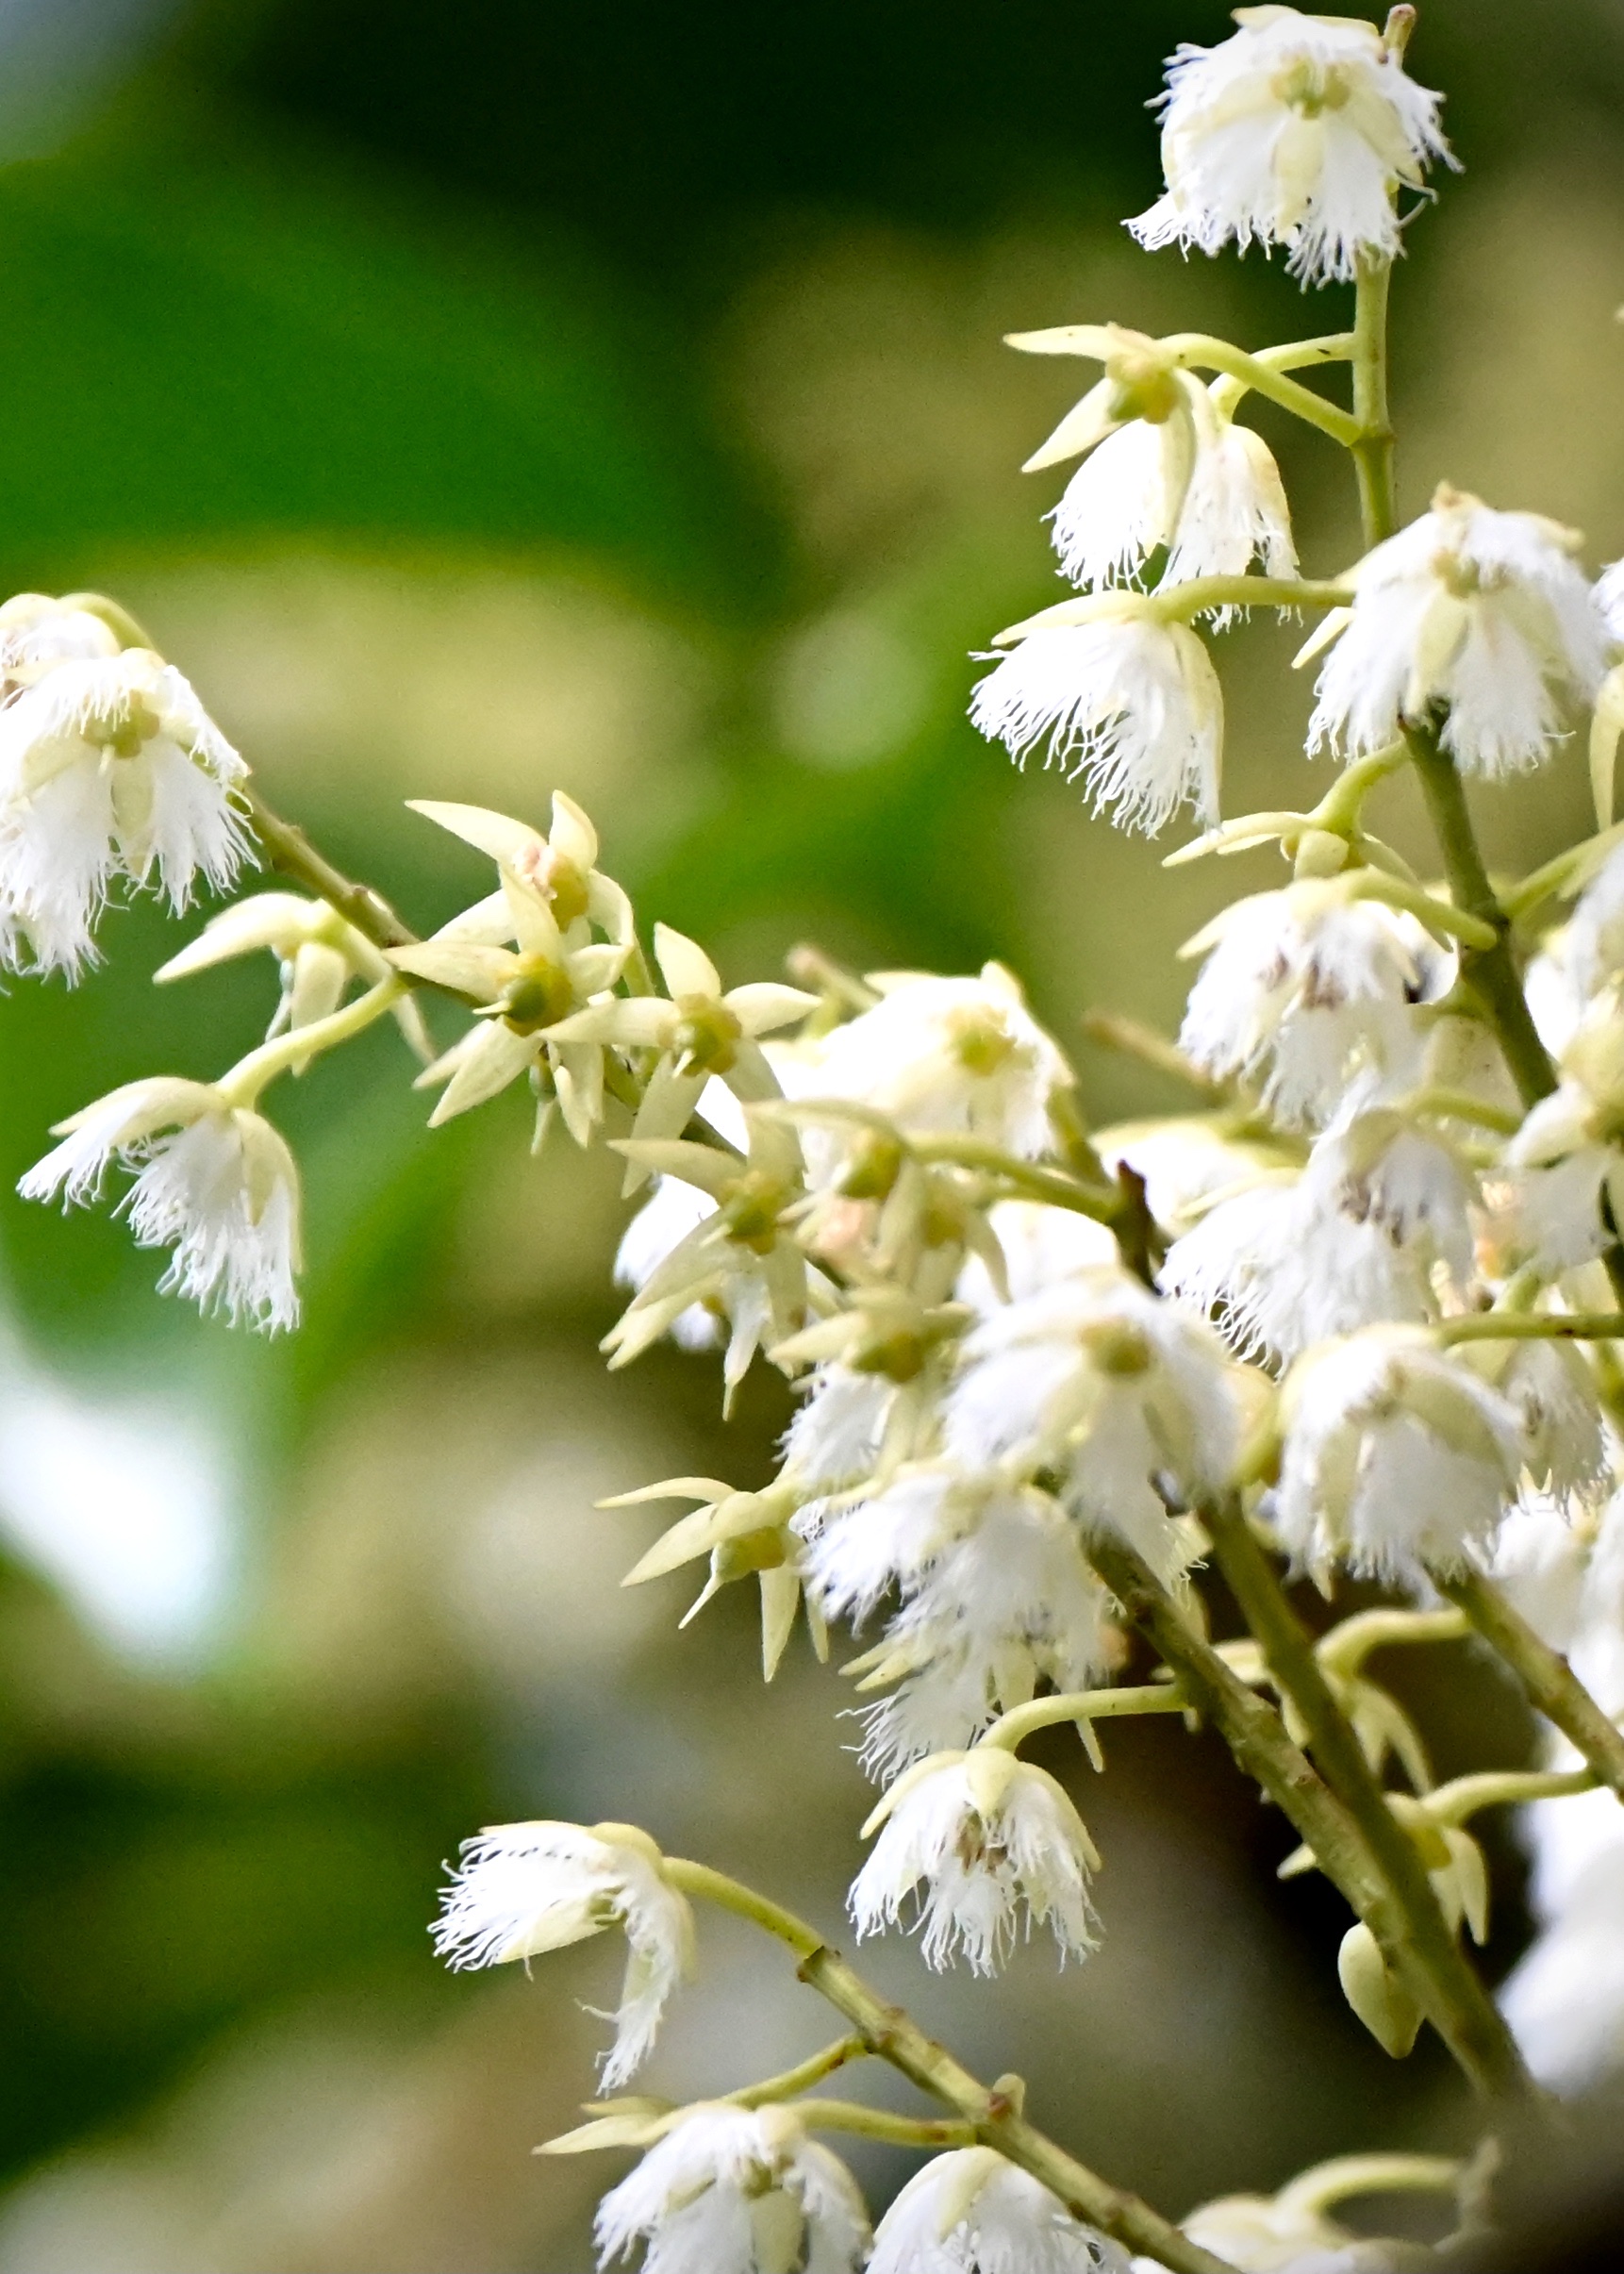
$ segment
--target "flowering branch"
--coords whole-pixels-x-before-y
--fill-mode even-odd
[[[1297,1618],[1262,1547],[1251,1532],[1236,1499],[1215,1502],[1201,1511],[1218,1561],[1280,1688],[1301,1719],[1307,1748],[1326,1782],[1352,1820],[1384,1883],[1415,1970],[1427,1976],[1430,1994],[1422,2009],[1451,2014],[1451,2048],[1479,2086],[1499,2093],[1528,2090],[1528,2082],[1509,2032],[1459,1948],[1414,1843],[1395,1816],[1347,1716],[1336,1700],[1312,1638]]]
[[[1129,2249],[1159,2261],[1172,2274],[1235,2274],[1226,2262],[1197,2245],[1136,2197],[1113,2186],[1045,2136],[1022,2115],[1023,2087],[1011,2078],[987,2088],[898,2006],[883,1998],[806,1922],[755,1891],[704,1865],[667,1857],[664,1867],[672,1885],[746,1919],[777,1937],[796,1954],[800,1978],[836,2006],[853,2025],[870,2052],[886,2060],[914,2084],[955,2110],[975,2140],[998,2151],[1050,2189],[1073,2216],[1116,2237]]]
[[[1253,1692],[1191,1628],[1153,1574],[1130,1548],[1101,1539],[1089,1549],[1093,1561],[1132,1623],[1143,1629],[1178,1677],[1187,1696],[1220,1730],[1240,1766],[1259,1783],[1286,1816],[1372,1935],[1386,1964],[1403,1981],[1477,2089],[1490,2099],[1526,2099],[1533,2089],[1506,2026],[1447,1931],[1441,1947],[1425,1904],[1404,1902],[1374,1854],[1364,1829],[1289,1737],[1279,1715]],[[1380,1814],[1392,1823],[1384,1801]],[[1296,1672],[1295,1653],[1284,1651]]]

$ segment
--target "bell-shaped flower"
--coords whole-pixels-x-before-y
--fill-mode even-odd
[[[313,1025],[338,1009],[352,980],[376,985],[391,970],[381,950],[326,903],[282,891],[269,891],[237,903],[211,918],[200,935],[153,973],[159,985],[200,972],[237,957],[269,951],[278,961],[282,996],[267,1037]],[[414,997],[406,995],[391,1008],[412,1048],[425,1060],[434,1055]],[[303,1072],[303,1062],[290,1071]]]
[[[1000,1747],[981,1747],[925,1759],[892,1784],[864,1828],[865,1836],[879,1833],[875,1848],[851,1888],[850,1908],[861,1936],[895,1924],[916,1896],[922,1954],[938,1970],[961,1950],[973,1970],[990,1976],[1009,1954],[1022,1911],[1033,1923],[1051,1926],[1063,1955],[1084,1956],[1097,1945],[1087,1881],[1101,1859],[1067,1793],[1052,1776]]]
[[[1283,1390],[1284,1452],[1272,1515],[1283,1543],[1300,1564],[1323,1580],[1339,1562],[1362,1575],[1412,1584],[1421,1571],[1459,1572],[1471,1551],[1487,1543],[1516,1495],[1526,1452],[1517,1410],[1461,1360],[1438,1349],[1423,1329],[1383,1325],[1317,1347],[1294,1364]]]
[[[716,968],[699,945],[665,924],[655,924],[655,952],[671,997],[633,996],[598,1003],[563,1020],[552,1039],[557,1043],[648,1049],[659,1054],[635,1117],[632,1137],[640,1142],[680,1137],[713,1075],[744,1103],[767,1102],[781,1095],[780,1085],[760,1047],[759,1037],[809,1016],[820,998],[800,989],[770,982],[747,984],[724,992]],[[636,1190],[655,1165],[652,1159],[629,1154],[625,1191]]]
[[[141,886],[154,876],[176,910],[187,905],[198,876],[216,890],[228,887],[248,853],[232,793],[248,772],[181,674],[147,649],[128,649],[115,654],[71,657],[47,670],[0,708],[0,913],[8,930],[10,959],[75,973],[93,955],[92,928],[117,875]]]
[[[806,1537],[805,1585],[825,1616],[860,1622],[892,1593],[901,1599],[879,1644],[845,1669],[868,1691],[901,1683],[896,1694],[866,1714],[865,1765],[874,1773],[891,1773],[924,1753],[965,1747],[1000,1713],[1028,1701],[1042,1679],[1063,1691],[1083,1688],[1102,1675],[1110,1662],[1104,1594],[1084,1555],[1076,1529],[1049,1494],[992,1476],[965,1476],[945,1463],[903,1469],[871,1499],[808,1505],[795,1521]]]
[[[1364,1068],[1385,1074],[1412,1055],[1417,1044],[1412,1006],[1445,993],[1455,966],[1414,917],[1350,891],[1357,877],[1300,881],[1235,902],[1187,943],[1182,954],[1205,958],[1189,998],[1178,1042],[1188,1057],[1216,1079],[1261,1080],[1263,1101],[1277,1120],[1294,1128],[1322,1124],[1342,1102],[1352,1075]]]
[[[1244,1356],[1291,1358],[1317,1342],[1382,1321],[1420,1323],[1435,1316],[1438,1275],[1463,1291],[1472,1283],[1474,1184],[1453,1148],[1439,1136],[1388,1108],[1357,1113],[1317,1139],[1301,1172],[1274,1171],[1213,1204],[1169,1249],[1157,1278],[1163,1290],[1218,1321]]]
[[[575,1011],[614,986],[630,953],[623,943],[588,941],[584,915],[570,926],[581,944],[571,946],[546,890],[505,866],[500,891],[424,941],[387,951],[389,963],[404,972],[464,995],[478,1006],[479,1023],[419,1078],[419,1087],[445,1084],[429,1121],[432,1127],[485,1103],[525,1073],[538,1080],[545,1106],[555,1097],[571,1135],[585,1145],[602,1116],[604,1087],[603,1046],[594,1039],[565,1039],[555,1031]]]
[[[648,1835],[633,1826],[606,1822],[592,1827],[541,1820],[489,1828],[463,1846],[460,1864],[443,1892],[441,1915],[432,1930],[437,1952],[456,1969],[521,1961],[577,1943],[618,1925],[627,1936],[628,1959],[613,2049],[604,2063],[604,2083],[613,2088],[628,2080],[650,2053],[671,1992],[693,1971],[693,1920],[687,1899],[667,1878],[662,1854]]]
[[[714,1203],[648,1275],[603,1345],[615,1368],[630,1363],[698,1304],[725,1320],[728,1338],[722,1369],[729,1402],[758,1347],[785,1344],[804,1324],[813,1286],[820,1287],[785,1220],[804,1192],[800,1152],[793,1131],[781,1120],[760,1114],[749,1117],[749,1154],[680,1139],[618,1139],[616,1149],[645,1175],[653,1171],[692,1186]]]
[[[990,2147],[961,2147],[948,2156],[934,2156],[907,2183],[878,2225],[868,2274],[1128,2274],[1128,2252],[1092,2226],[1085,2226],[1041,2183]]]
[[[989,962],[974,978],[885,972],[871,978],[881,1000],[822,1038],[813,1064],[797,1074],[803,1096],[851,1100],[891,1121],[904,1137],[963,1134],[1025,1158],[1037,1158],[1055,1144],[1051,1107],[1076,1080],[1058,1046],[1031,1015],[1019,983],[1003,965]],[[820,1183],[829,1182],[845,1162],[851,1145],[821,1130],[806,1139]]]
[[[878,2228],[869,2274],[1130,2274],[1128,2255],[1115,2241],[1075,2218],[1050,2189],[991,2149],[972,2148],[936,2156],[919,2170],[893,2200]]]
[[[701,2102],[688,2108],[600,2205],[593,2230],[601,2268],[643,2244],[642,2274],[854,2274],[867,2258],[870,2236],[866,2210],[856,2183],[840,2159],[809,2138],[794,2107],[771,2104],[754,2110]]]
[[[1288,504],[1276,462],[1260,436],[1224,417],[1211,391],[1191,374],[1171,365],[1151,339],[1115,326],[1068,326],[1011,336],[1008,343],[1030,353],[1099,355],[1105,362],[1105,375],[1025,464],[1034,472],[1082,455],[1084,461],[1050,519],[1064,574],[1089,591],[1138,581],[1152,554],[1168,556],[1161,581],[1172,585],[1213,574],[1240,575],[1257,556],[1269,576],[1286,578],[1298,574]]]
[[[1375,25],[1363,19],[1307,15],[1282,5],[1236,9],[1237,32],[1212,49],[1182,44],[1169,62],[1161,113],[1165,196],[1128,226],[1142,244],[1153,249],[1173,243],[1213,254],[1228,241],[1286,247],[1291,274],[1315,283],[1351,278],[1361,255],[1392,257],[1402,248],[1394,198],[1400,188],[1420,188],[1428,164],[1450,154],[1437,120],[1441,98],[1411,80]]]
[[[946,1408],[943,1442],[948,1457],[969,1466],[1054,1477],[1057,1497],[1086,1525],[1125,1539],[1168,1579],[1184,1566],[1186,1547],[1166,1512],[1169,1496],[1191,1503],[1224,1486],[1236,1455],[1243,1420],[1234,1369],[1216,1334],[1151,1293],[1120,1269],[1088,1271],[989,1316],[967,1337]]]
[[[22,1177],[18,1188],[24,1198],[84,1205],[99,1197],[107,1169],[115,1162],[133,1172],[134,1182],[120,1203],[139,1244],[173,1248],[173,1259],[159,1286],[224,1314],[234,1324],[244,1320],[269,1330],[292,1327],[299,1313],[294,1278],[300,1263],[300,1189],[297,1167],[285,1140],[257,1112],[233,1104],[220,1089],[194,1081],[160,1077],[125,1085],[55,1126],[62,1141]]]
[[[1352,573],[1355,603],[1333,631],[1334,644],[1320,675],[1309,745],[1358,757],[1392,743],[1405,723],[1421,723],[1435,706],[1448,706],[1442,741],[1465,772],[1497,777],[1528,769],[1545,759],[1562,728],[1564,708],[1589,705],[1600,686],[1606,659],[1606,631],[1589,586],[1573,556],[1580,540],[1574,534],[1534,514],[1495,511],[1474,497],[1442,484],[1428,512],[1369,553]]]
[[[1046,767],[1059,767],[1069,780],[1082,779],[1098,813],[1109,811],[1119,826],[1155,834],[1186,801],[1209,825],[1217,819],[1223,730],[1222,690],[1203,643],[1185,624],[1156,622],[1131,595],[1068,603],[1000,637],[1017,642],[974,690],[969,715],[984,737],[1003,741],[1018,764],[1041,744]]]

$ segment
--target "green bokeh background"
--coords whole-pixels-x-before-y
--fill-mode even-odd
[[[1338,321],[1266,264],[1142,257],[1119,225],[1154,195],[1158,58],[1225,25],[1205,0],[805,0],[794,10],[609,0],[591,11],[534,0],[241,0],[148,10],[81,0],[59,12],[48,73],[23,36],[0,119],[0,569],[8,589],[111,589],[152,625],[283,805],[427,928],[485,888],[479,863],[403,810],[410,794],[473,797],[540,821],[555,785],[587,803],[641,910],[703,936],[732,980],[767,974],[806,936],[865,966],[1014,964],[1079,1064],[1096,1120],[1179,1101],[1078,1037],[1090,1004],[1177,1019],[1177,941],[1268,860],[1167,874],[1049,776],[1019,777],[963,722],[972,649],[1056,591],[1040,520],[1059,484],[1016,474],[1077,375],[1003,350],[1004,330],[1082,319],[1223,330],[1251,345]],[[445,1978],[427,1954],[438,1863],[477,1823],[522,1816],[630,1817],[835,1922],[864,1809],[837,1675],[796,1652],[764,1700],[745,1605],[725,1600],[680,1637],[681,1583],[620,1593],[646,1526],[591,1511],[601,1494],[682,1469],[765,1476],[785,1397],[755,1379],[724,1437],[709,1368],[665,1353],[607,1386],[593,1345],[614,1315],[615,1179],[559,1142],[532,1162],[516,1099],[430,1137],[393,1037],[377,1033],[276,1100],[308,1184],[307,1323],[284,1343],[234,1336],[163,1300],[119,1224],[0,1203],[12,1386],[0,1427],[41,1390],[211,1447],[226,1524],[226,1584],[165,1652],[119,1643],[20,1546],[0,1589],[0,2274],[580,2272],[598,2171],[527,2156],[588,2092],[613,1954],[588,1947],[524,1979]],[[1080,1793],[1105,1854],[1103,1951],[1060,1984],[1036,1950],[1003,1991],[927,1977],[899,1946],[874,1970],[989,2070],[1022,2069],[1038,2108],[1093,2161],[1172,2211],[1341,2149],[1451,2137],[1461,2116],[1431,2055],[1393,2070],[1341,2009],[1329,1964],[1343,1919],[1317,1883],[1271,1884],[1285,1839],[1212,1746],[1159,1723],[1112,1739],[1110,1776]],[[1413,66],[1446,90],[1464,175],[1418,216],[1395,299],[1406,508],[1441,476],[1584,525],[1594,561],[1623,551],[1624,9],[1607,0],[1427,0]],[[274,985],[256,968],[154,990],[149,974],[191,929],[145,905],[108,921],[106,967],[75,990],[19,982],[0,1003],[0,1190],[85,1098],[147,1071],[215,1073],[257,1035]],[[655,2090],[721,2091],[816,2044],[821,2018],[769,1955],[722,1928],[657,2060]],[[1302,802],[1308,783],[1289,627],[1227,640],[1231,806]],[[1507,1695],[1458,1653],[1418,1701],[1444,1768],[1529,1741]],[[1268,411],[1312,570],[1340,566],[1356,542],[1344,471]],[[1485,809],[1492,857],[1531,866],[1583,824],[1573,758]],[[1516,1856],[1505,1848],[1496,1967],[1519,1947]],[[907,2166],[876,2152],[862,2165],[879,2200]],[[1420,850],[1400,788],[1385,826]]]

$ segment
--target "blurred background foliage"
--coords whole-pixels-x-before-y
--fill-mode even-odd
[[[1058,779],[1018,776],[963,723],[970,649],[1054,591],[1040,515],[1059,484],[1015,473],[1079,376],[1007,354],[1003,331],[1076,319],[1223,330],[1251,345],[1334,321],[1266,265],[1146,259],[1118,225],[1155,193],[1152,93],[1173,41],[1223,35],[1208,0],[804,0],[794,8],[530,0],[6,0],[0,7],[0,567],[8,589],[108,588],[147,620],[284,805],[427,928],[485,888],[479,863],[402,809],[413,793],[478,799],[541,821],[555,785],[587,804],[639,906],[704,936],[732,979],[768,974],[803,936],[863,965],[1013,963],[1081,1066],[1096,1120],[1181,1102],[1078,1038],[1090,1004],[1176,1019],[1179,941],[1223,895],[1270,870],[1175,871],[1090,820]],[[394,1039],[378,1033],[277,1100],[308,1179],[307,1325],[283,1344],[233,1336],[153,1294],[157,1265],[104,1217],[64,1222],[4,1200],[0,1635],[0,2274],[581,2273],[590,2203],[609,2169],[529,2160],[587,2093],[615,1956],[592,1945],[524,1978],[445,1978],[427,1953],[438,1860],[481,1820],[630,1816],[834,1923],[855,1856],[863,1788],[836,1716],[850,1693],[801,1650],[764,1696],[745,1603],[725,1599],[678,1638],[681,1582],[623,1595],[616,1584],[655,1520],[592,1513],[601,1494],[684,1469],[763,1477],[786,1400],[760,1378],[724,1438],[708,1365],[661,1353],[608,1388],[593,1344],[614,1314],[615,1179],[556,1141],[532,1162],[515,1098],[430,1138]],[[1427,2052],[1395,2071],[1340,2008],[1328,1961],[1343,1920],[1317,1881],[1272,1884],[1285,1839],[1213,1745],[1130,1725],[1082,1798],[1105,1851],[1103,1951],[1060,1982],[1036,1952],[1003,1992],[922,1977],[908,1948],[882,1949],[874,1970],[990,2072],[1012,2067],[1090,2160],[1174,2210],[1342,2149],[1449,2138],[1447,2079]],[[1405,506],[1443,477],[1583,524],[1594,561],[1623,551],[1624,8],[1616,0],[1426,0],[1413,66],[1445,89],[1465,174],[1417,223],[1397,298]],[[0,1002],[0,1189],[64,1111],[141,1072],[217,1072],[270,1013],[270,972],[240,968],[160,991],[148,977],[186,931],[144,906],[108,922],[107,968],[75,991],[19,983]],[[687,2097],[778,2067],[828,2032],[774,1958],[722,1927],[658,2057],[653,2087]],[[1289,678],[1290,627],[1227,640],[1232,806],[1302,803],[1304,687]],[[1417,1697],[1444,1768],[1528,1740],[1506,1694],[1455,1652]],[[1313,569],[1339,566],[1355,543],[1342,470],[1268,414]],[[1583,825],[1575,759],[1489,809],[1493,857],[1528,866]],[[1492,1960],[1509,1963],[1523,1929],[1505,1904]],[[901,2166],[877,2153],[863,2169],[882,2199]]]

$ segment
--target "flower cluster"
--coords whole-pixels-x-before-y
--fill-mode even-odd
[[[1447,154],[1435,97],[1404,73],[1410,8],[1374,25],[1262,6],[1221,45],[1174,57],[1162,115],[1166,194],[1132,226],[1145,245],[1282,247],[1303,282],[1356,281],[1355,329],[1262,350],[1094,324],[1017,335],[1015,345],[1103,367],[1029,465],[1078,464],[1051,519],[1070,597],[1005,631],[969,707],[983,733],[1067,770],[1121,826],[1157,830],[1188,803],[1207,827],[1175,860],[1277,850],[1290,868],[1230,899],[1187,944],[1196,967],[1177,1040],[1120,1024],[1115,1037],[1191,1087],[1193,1110],[1088,1133],[1073,1068],[1008,971],[853,973],[804,950],[792,977],[730,984],[696,939],[638,915],[579,806],[555,795],[548,826],[462,804],[416,808],[487,861],[483,894],[423,939],[265,808],[189,687],[109,602],[23,596],[0,609],[0,948],[12,963],[78,971],[113,881],[228,885],[253,838],[291,884],[218,913],[159,979],[269,952],[281,982],[267,1039],[220,1076],[129,1082],[70,1118],[21,1191],[87,1203],[118,1167],[136,1239],[173,1251],[165,1286],[271,1328],[295,1320],[300,1178],[259,1099],[389,1014],[417,1055],[437,1126],[522,1086],[547,1131],[614,1153],[632,1214],[614,1268],[628,1302],[603,1347],[619,1368],[664,1339],[721,1354],[724,1412],[758,1360],[782,1370],[797,1400],[767,1484],[684,1476],[618,1496],[690,1503],[628,1578],[705,1567],[690,1618],[725,1585],[756,1583],[769,1680],[802,1618],[820,1656],[841,1623],[857,1630],[864,1764],[883,1788],[849,1903],[859,1935],[911,1923],[928,1963],[990,1974],[1034,1925],[1077,1960],[1096,1947],[1098,1852],[1066,1783],[1019,1755],[1038,1728],[1072,1724],[1099,1768],[1099,1723],[1123,1712],[1208,1716],[1303,1838],[1284,1870],[1324,1868],[1354,1909],[1338,1966],[1351,2006],[1395,2056],[1432,2020],[1486,2091],[1515,2086],[1519,2058],[1564,2092],[1624,2066],[1624,856],[1609,802],[1624,716],[1624,563],[1590,579],[1576,534],[1443,486],[1407,528],[1394,511],[1381,342],[1401,201]],[[555,2148],[646,2150],[599,2210],[602,2261],[642,2250],[645,2274],[1125,2274],[1128,2244],[1145,2266],[1351,2268],[1399,2264],[1402,2247],[1357,2243],[1329,2209],[1393,2159],[1352,2159],[1266,2198],[1224,2198],[1172,2229],[1051,2150],[1021,2117],[1019,2079],[982,2089],[789,1915],[624,1824],[497,1826],[468,1844],[434,1934],[454,1967],[518,1962],[619,1928],[629,1954],[605,2082],[634,2077],[695,1953],[690,1898],[711,1898],[782,1937],[854,2029],[824,2056],[718,2101],[610,2100]],[[1300,658],[1319,669],[1307,747],[1341,769],[1310,809],[1219,818],[1224,707],[1209,641],[1260,606],[1319,618]],[[1419,1731],[1363,1662],[1377,1639],[1449,1640],[1471,1618],[1561,1731],[1546,1768],[1433,1784]],[[1599,836],[1502,891],[1482,866],[1467,786],[1549,765],[1588,715]],[[1240,412],[1256,394],[1354,455],[1365,513],[1364,556],[1334,583],[1303,578],[1280,468]],[[1494,2008],[1458,1944],[1486,1932],[1487,1864],[1464,1821],[1480,1805],[1530,1799],[1541,1934]],[[940,2149],[872,2233],[852,2177],[811,2135],[821,2125]],[[953,2114],[933,2125],[800,2093],[869,2052],[936,2089]],[[1437,884],[1366,825],[1371,800],[1400,769],[1419,783],[1447,883]],[[1348,1575],[1399,1599],[1311,1642],[1284,1591],[1304,1578],[1331,1599]],[[1199,1574],[1212,1555],[1256,1631],[1210,1645]],[[1352,362],[1353,410],[1291,374]],[[1162,1663],[1118,1681],[1145,1637]]]

